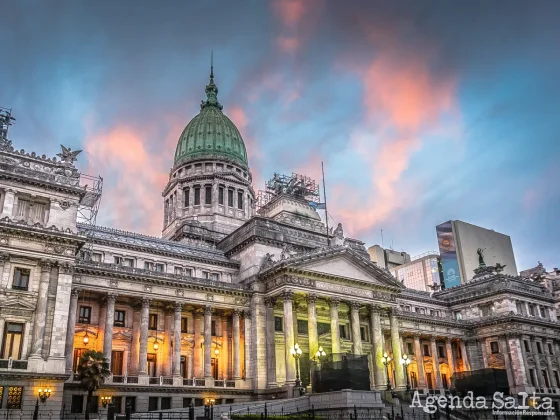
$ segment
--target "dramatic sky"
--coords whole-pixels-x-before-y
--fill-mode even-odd
[[[208,78],[210,52],[213,47],[216,79],[225,113],[237,124],[246,142],[256,191],[274,173],[304,173],[319,180],[321,160],[325,163],[329,209],[334,221],[343,223],[346,234],[364,240],[367,246],[381,242],[380,229],[384,230],[384,244],[414,255],[438,248],[434,226],[450,219],[458,219],[511,235],[519,269],[533,267],[540,259],[548,269],[560,266],[560,24],[560,1],[350,1],[327,0],[161,1],[86,1],[24,0],[2,4],[0,86],[0,106],[12,108],[17,121],[9,133],[16,147],[54,156],[61,144],[83,150],[78,165],[82,171],[105,178],[99,224],[160,236],[162,225],[162,190],[167,181],[177,141],[183,128],[198,111]]]

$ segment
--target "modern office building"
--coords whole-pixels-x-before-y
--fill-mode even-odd
[[[367,249],[371,261],[381,268],[390,270],[396,267],[406,263],[410,262],[410,256],[408,253],[404,252],[395,251],[391,249],[386,249],[379,245],[373,245]]]
[[[406,287],[412,289],[429,292],[436,291],[441,287],[440,274],[438,267],[439,254],[436,251],[423,254],[415,257],[409,262],[390,269],[391,274]]]
[[[471,280],[475,269],[480,265],[478,250],[482,250],[485,265],[494,265],[498,263],[504,265],[503,274],[518,276],[511,239],[509,236],[461,221],[453,220],[436,226],[436,231],[443,270],[443,274],[446,288],[457,286]]]

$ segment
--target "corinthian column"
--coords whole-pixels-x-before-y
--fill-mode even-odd
[[[44,338],[47,315],[48,287],[49,289],[50,276],[53,264],[49,261],[42,260],[40,263],[41,270],[40,279],[39,291],[36,309],[32,343],[32,350],[31,357],[42,357]],[[74,313],[74,323],[75,325],[76,316]]]
[[[180,377],[181,375],[180,365],[181,353],[181,327],[182,303],[176,301],[175,305],[174,318],[174,335],[173,354],[173,358],[172,373],[174,377]]]
[[[211,318],[212,306],[206,306],[204,312],[204,378],[207,379],[212,378],[211,359],[211,347],[212,343],[211,326]]]
[[[276,362],[275,329],[274,311],[275,301],[273,298],[265,298],[266,316],[266,346],[267,368],[267,387],[272,388],[277,387],[276,376]]]
[[[435,387],[436,389],[440,389],[442,388],[442,384],[440,368],[439,362],[438,351],[435,337],[431,337],[430,339],[431,345],[433,364],[433,368],[435,381]]]
[[[79,291],[73,288],[71,296],[68,321],[67,330],[66,342],[65,347],[65,370],[67,374],[72,373],[73,353],[74,341],[78,299]]]
[[[449,370],[449,381],[451,380],[451,376],[455,373],[455,366],[452,349],[451,340],[450,338],[446,338],[446,351]]]
[[[311,294],[307,296],[308,308],[308,335],[309,357],[314,358],[317,352],[319,347],[318,342],[318,335],[316,313],[316,295]]]
[[[147,359],[148,337],[149,315],[150,299],[144,298],[142,300],[142,305],[140,327],[140,336],[139,357],[138,376],[147,376]]]
[[[112,347],[113,335],[114,317],[115,303],[117,295],[115,294],[107,294],[107,306],[106,319],[104,341],[103,352],[109,366],[111,369]]]
[[[294,348],[294,335],[293,314],[292,310],[293,292],[287,291],[283,293],[284,305],[284,337],[285,353],[286,375],[286,383],[290,384],[295,383],[295,360],[290,351]]]
[[[417,366],[418,376],[418,388],[422,389],[426,388],[426,381],[424,368],[423,363],[423,355],[420,340],[420,334],[414,334],[414,338],[415,352]]]
[[[395,313],[391,310],[390,317],[390,322],[391,344],[393,354],[393,358],[394,368],[396,378],[395,383],[397,389],[405,389],[406,387],[403,364],[399,363],[402,357],[401,344],[400,332],[398,326],[398,321]]]
[[[340,360],[341,347],[340,338],[339,320],[338,311],[339,300],[333,297],[330,302],[331,331],[331,351],[333,356],[333,360]]]
[[[233,375],[234,379],[241,379],[240,370],[240,311],[234,308],[232,320],[233,340]]]
[[[362,355],[362,345],[360,328],[359,311],[360,307],[360,303],[356,302],[351,302],[351,325],[352,331],[353,351],[354,355]]]
[[[379,307],[372,305],[370,310],[372,335],[373,353],[374,377],[376,390],[384,389],[387,381],[385,377],[385,371],[381,360],[383,356],[383,343]]]
[[[245,371],[245,378],[253,378],[253,369],[251,357],[252,356],[251,349],[252,338],[251,317],[251,310],[243,310],[244,332],[244,349]]]

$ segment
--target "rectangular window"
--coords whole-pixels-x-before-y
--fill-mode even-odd
[[[455,319],[458,320],[462,320],[462,315],[461,311],[454,311],[453,314]]]
[[[430,352],[429,345],[427,344],[423,344],[423,356],[430,356]]]
[[[441,358],[445,358],[445,351],[443,346],[438,345],[437,347],[438,351],[438,357]]]
[[[213,320],[211,322],[211,334],[212,336],[216,336],[217,335],[216,332],[216,322],[217,321]]]
[[[162,397],[161,400],[161,410],[167,410],[171,409],[171,397]]]
[[[124,266],[129,267],[134,267],[135,265],[135,260],[131,258],[124,258],[123,263]]]
[[[216,273],[212,273],[210,277],[211,279],[211,280],[215,281],[219,281],[219,274]]]
[[[123,262],[123,258],[119,256],[114,256],[114,264],[121,265]]]
[[[205,204],[210,205],[212,202],[212,187],[210,186],[206,186],[205,189]]]
[[[530,379],[531,384],[534,388],[536,385],[535,374],[535,370],[533,369],[529,369]]]
[[[308,324],[307,320],[299,320],[298,318],[297,323],[297,329],[298,334],[303,334],[307,335],[308,333]]]
[[[530,304],[528,306],[528,311],[530,316],[534,316],[535,314],[535,312],[534,305]]]
[[[360,334],[361,340],[365,342],[369,342],[368,332],[367,327],[363,326],[360,326]]]
[[[318,322],[317,325],[318,335],[320,336],[324,334],[330,333],[331,329],[331,327],[329,323],[324,323]]]
[[[114,313],[114,326],[120,327],[124,327],[125,325],[125,311],[123,310],[116,310]]]
[[[175,275],[183,275],[183,268],[181,267],[175,267],[174,269]]]
[[[524,304],[522,302],[518,301],[516,303],[516,310],[517,314],[524,314]]]
[[[542,369],[542,375],[544,379],[546,388],[550,388],[550,379],[549,381],[548,371],[546,369]]]
[[[243,192],[241,191],[239,191],[237,197],[237,208],[241,210],[243,209]]]
[[[123,351],[112,351],[111,358],[111,371],[113,375],[119,376],[123,374],[123,362],[124,360],[123,355],[124,355]]]
[[[541,318],[546,318],[546,311],[544,307],[539,307],[540,314]]]
[[[192,269],[187,268],[185,269],[184,270],[184,275],[188,277],[192,277]]]
[[[203,278],[205,279],[209,279],[209,273],[204,271],[202,273]]]
[[[219,192],[218,197],[218,203],[219,205],[223,205],[224,203],[224,187],[220,186],[218,192]]]
[[[72,395],[71,406],[71,413],[75,413],[78,414],[83,412],[83,409],[84,395]]]
[[[414,347],[413,343],[409,342],[407,342],[407,347],[408,355],[414,355]]]
[[[274,318],[275,322],[275,331],[278,332],[283,332],[283,318],[281,317],[276,317]]]
[[[526,340],[524,340],[524,345],[526,353],[527,352],[531,352],[531,350],[529,342]]]
[[[553,349],[552,343],[547,343],[548,351],[549,354],[552,355],[554,354]]]
[[[160,263],[156,263],[155,266],[155,271],[160,272],[164,272],[165,270],[164,268],[164,264]]]
[[[30,274],[30,270],[16,267],[14,271],[14,276],[13,280],[12,289],[19,290],[28,290],[29,280]]]
[[[228,205],[229,207],[233,207],[233,203],[234,191],[232,189],[228,189]]]
[[[91,258],[93,262],[102,262],[102,254],[98,253],[92,253]]]
[[[186,188],[183,190],[184,200],[184,207],[189,207],[190,205],[190,188]]]
[[[136,411],[136,397],[132,397],[129,396],[125,397],[125,410],[128,405],[130,408],[132,413],[135,413]]]
[[[542,354],[542,347],[540,342],[536,342],[537,350],[538,353],[541,354]]]
[[[556,371],[553,371],[554,376],[556,384],[557,385],[555,386],[560,388],[560,377],[559,372],[555,370]]]
[[[181,320],[181,332],[184,333],[188,333],[188,318],[184,317],[182,317]]]
[[[6,404],[6,409],[21,409],[22,401],[22,399],[23,387],[12,386],[8,388],[7,406]]]
[[[411,386],[413,389],[418,388],[418,382],[416,372],[412,371],[411,370],[410,375]]]
[[[158,397],[149,397],[148,406],[148,411],[154,411],[158,410]]]
[[[7,359],[11,357],[15,360],[19,360],[21,356],[22,342],[24,324],[16,323],[11,323],[7,322],[5,328],[2,352],[1,359]]]
[[[194,205],[200,205],[200,187],[195,187],[194,192],[195,192],[194,199]]]
[[[186,398],[184,396],[183,401],[183,408],[189,408],[191,406],[192,400],[190,397]]]
[[[152,262],[145,261],[144,264],[144,269],[147,270],[151,270],[149,271],[153,270],[154,265],[153,264]]]
[[[149,314],[149,329],[152,330],[157,330],[157,323],[158,319],[157,314]]]
[[[490,342],[491,352],[493,354],[497,354],[499,353],[499,349],[498,342],[492,341],[494,342]]]
[[[91,307],[89,306],[80,306],[79,311],[79,316],[78,323],[90,324],[91,320]]]
[[[339,330],[340,338],[342,339],[346,339],[348,338],[346,334],[346,325],[339,325]]]

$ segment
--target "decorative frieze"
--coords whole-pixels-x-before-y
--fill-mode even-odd
[[[343,294],[351,296],[355,296],[367,298],[372,298],[373,296],[372,291],[335,284],[320,281],[316,281],[315,286],[317,289],[332,292],[339,294]]]

